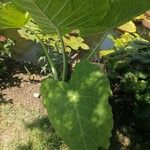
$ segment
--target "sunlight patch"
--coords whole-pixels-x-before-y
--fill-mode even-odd
[[[67,93],[68,99],[69,97],[70,102],[74,102],[75,103],[79,101],[79,93],[76,91],[70,91]]]

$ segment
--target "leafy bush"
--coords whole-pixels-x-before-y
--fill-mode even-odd
[[[40,38],[43,43],[47,46],[48,52],[49,57],[53,60],[56,65],[57,70],[59,70],[61,70],[62,66],[61,51],[61,43],[57,34],[45,34],[32,19],[25,25],[27,26],[23,27],[20,29],[18,31],[21,36],[22,37],[28,40],[31,40],[38,43],[40,42],[39,39]],[[78,30],[75,30],[63,36],[64,46],[65,44],[65,50],[69,55],[73,55],[75,53],[81,52],[89,50],[89,46],[86,44],[84,40],[80,35]],[[39,58],[38,62],[40,63],[41,67],[41,73],[47,74],[51,74],[51,70],[45,54],[42,50],[39,54]],[[59,71],[59,75],[61,72]],[[38,39],[37,37],[38,35]]]
[[[19,34],[24,38],[28,40],[33,40],[31,41],[39,42],[39,39],[37,38],[37,34],[38,36],[43,42],[45,44],[48,46],[49,46],[55,51],[59,50],[61,46],[60,39],[59,41],[59,36],[56,34],[45,34],[36,24],[33,20],[30,20],[26,26],[21,28],[22,29],[18,30]],[[79,31],[77,30],[75,30],[70,33],[63,36],[63,39],[65,44],[65,48],[66,52],[70,53],[72,51],[77,52],[75,51],[85,50],[89,50],[89,48],[87,44],[86,45],[84,39],[80,36],[79,35]],[[62,52],[60,51],[59,51],[60,53]]]
[[[125,34],[122,38],[115,40],[115,42],[119,41],[119,45],[116,42],[115,47],[116,46],[114,50],[111,54],[104,56],[104,61],[107,67],[108,75],[111,82],[111,86],[115,97],[112,99],[117,100],[122,99],[122,98],[124,94],[127,99],[131,98],[134,103],[134,114],[136,126],[139,129],[148,132],[150,132],[150,43],[145,41],[142,38],[139,42],[139,38],[135,38],[131,42],[130,38],[125,42],[127,43],[123,43],[123,48],[120,41],[124,41]],[[133,37],[131,36],[133,35],[126,35],[128,37]],[[122,92],[123,95],[121,95]]]

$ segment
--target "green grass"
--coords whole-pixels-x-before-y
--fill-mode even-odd
[[[0,127],[1,137],[0,150],[65,150],[64,144],[62,142],[58,137],[55,132],[46,115],[41,114],[36,108],[32,111],[27,109],[23,107],[19,104],[15,106],[16,105],[10,104],[2,104],[1,106],[0,104],[1,116],[1,122]]]

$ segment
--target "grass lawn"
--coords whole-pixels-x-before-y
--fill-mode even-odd
[[[46,111],[42,104],[42,98],[35,98],[33,95],[34,92],[39,92],[41,77],[37,75],[30,76],[30,77],[26,74],[21,73],[17,73],[7,80],[3,80],[1,84],[0,106],[0,150],[66,150],[65,146],[55,132],[47,117]],[[3,84],[4,81],[7,81],[7,83]],[[6,84],[8,86],[1,86]]]

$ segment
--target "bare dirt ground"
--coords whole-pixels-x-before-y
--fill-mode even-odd
[[[33,72],[29,65],[25,66],[33,73],[27,73],[23,66],[17,64],[10,60],[4,62],[6,66],[6,70],[0,78],[0,135],[0,150],[51,150],[60,149],[62,144],[61,140],[57,136],[53,128],[48,119],[46,111],[42,104],[42,100],[38,93],[40,93],[40,83],[43,77]]]

